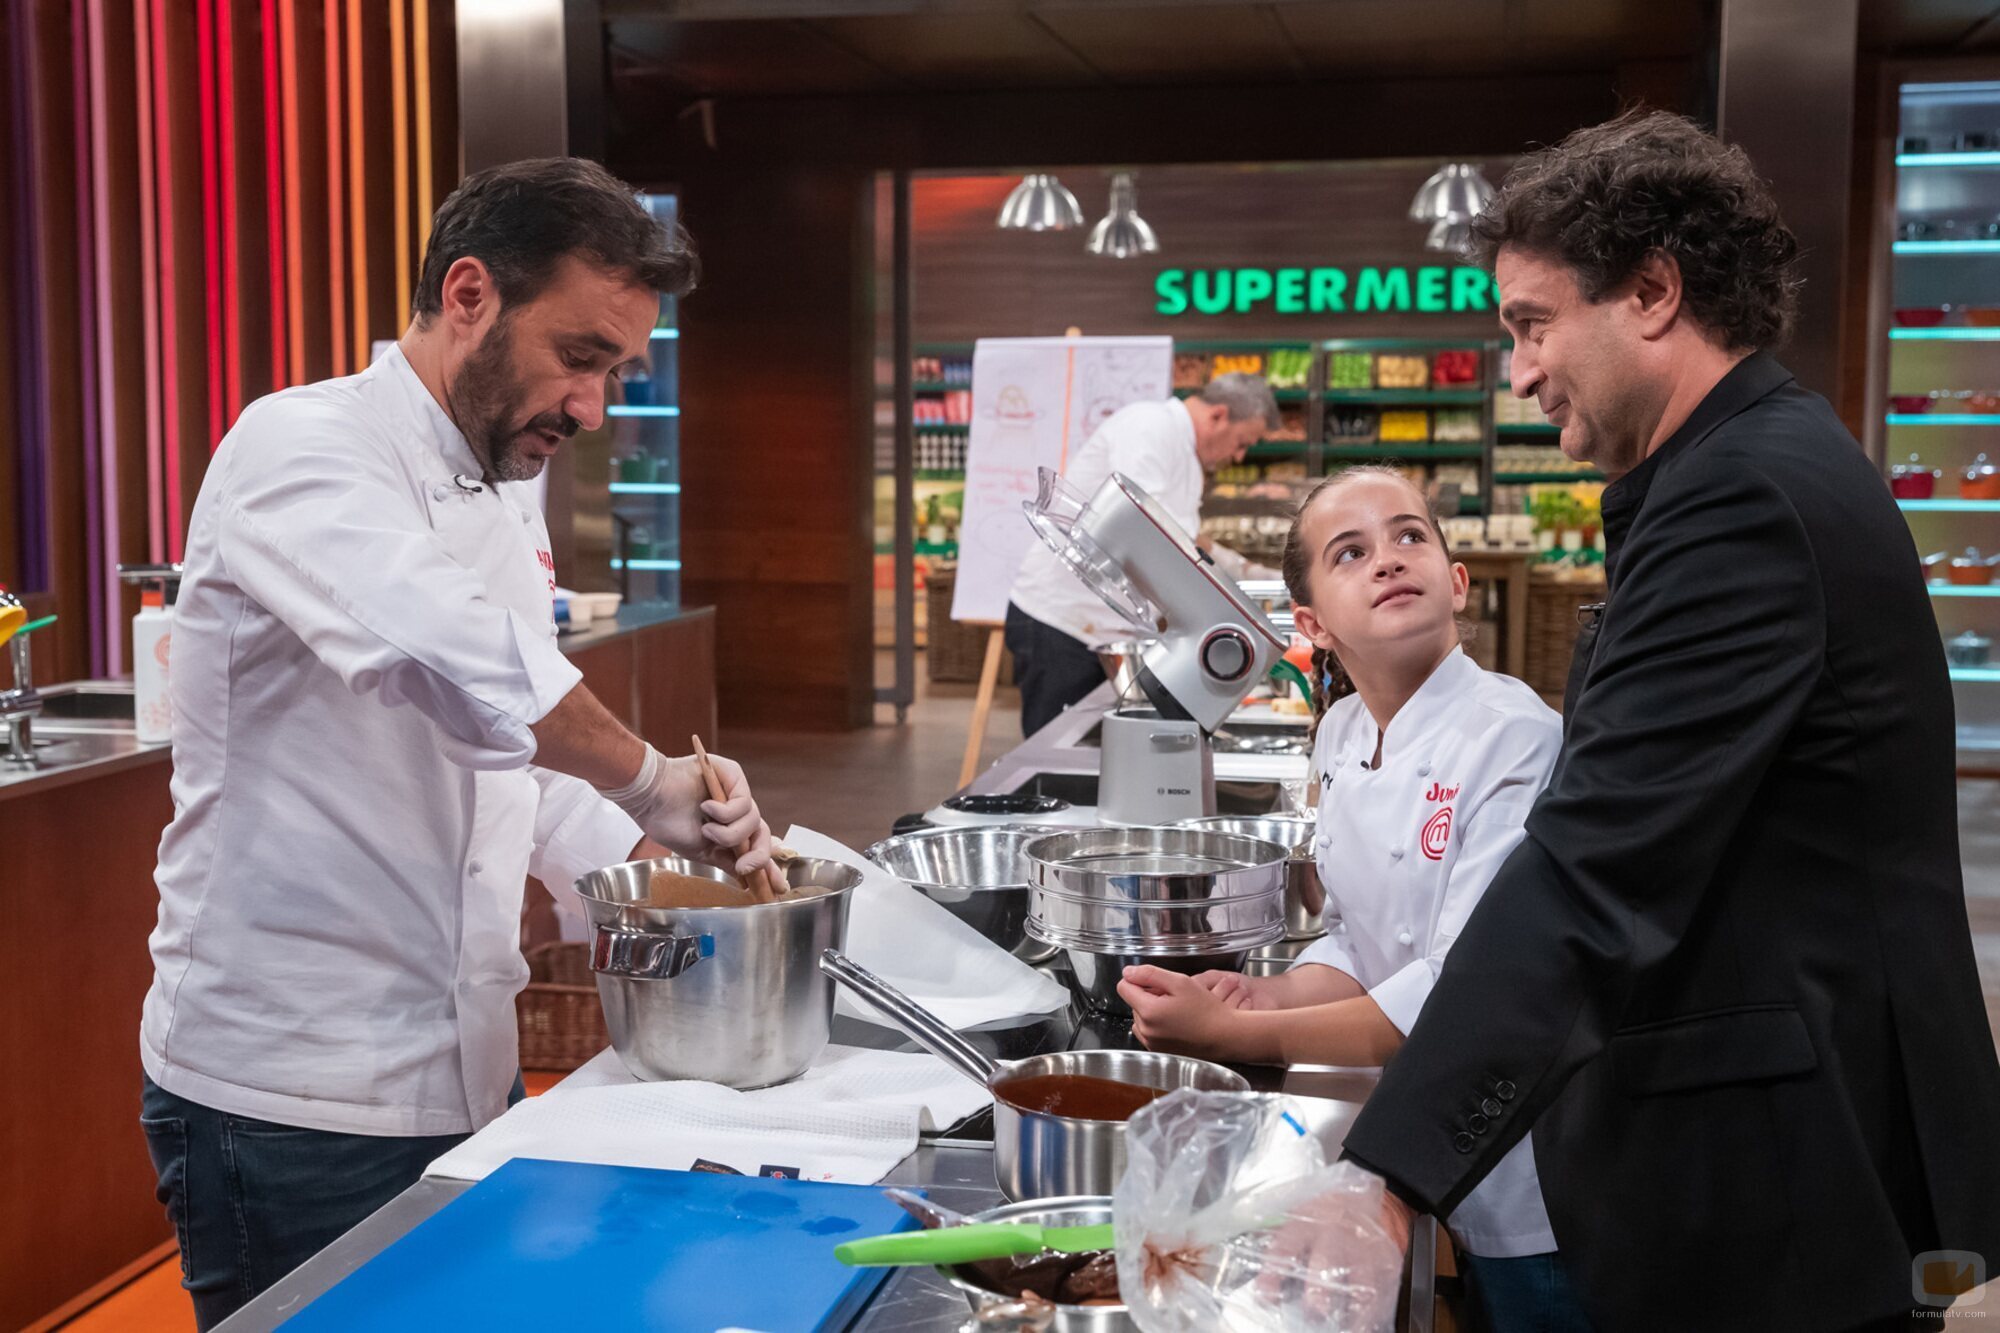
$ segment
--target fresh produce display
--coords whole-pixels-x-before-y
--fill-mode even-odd
[[[1430,412],[1420,409],[1397,409],[1382,411],[1379,426],[1379,441],[1385,444],[1424,443],[1430,439]]]
[[[1329,405],[1326,415],[1326,439],[1331,444],[1364,444],[1377,442],[1380,423],[1380,413],[1374,408],[1361,406]]]
[[[1271,351],[1266,360],[1265,377],[1273,389],[1294,389],[1307,387],[1313,354],[1309,348],[1276,348]]]
[[[1199,389],[1207,383],[1209,378],[1209,357],[1204,354],[1179,353],[1173,358],[1172,387],[1177,390],[1188,389]]]
[[[1480,410],[1475,408],[1441,408],[1434,412],[1430,439],[1440,443],[1478,443],[1483,437],[1484,431]]]
[[[1306,437],[1306,420],[1303,406],[1287,405],[1280,408],[1281,425],[1267,435],[1267,439],[1285,441],[1303,441]]]
[[[1431,382],[1436,387],[1443,388],[1476,386],[1480,379],[1481,352],[1471,349],[1457,349],[1438,352],[1433,356],[1431,366]]]
[[[1375,357],[1375,376],[1377,387],[1388,389],[1421,389],[1430,385],[1430,362],[1425,356],[1384,353]]]
[[[1264,374],[1266,359],[1263,353],[1244,353],[1230,354],[1218,353],[1210,359],[1210,379],[1226,374],[1237,373],[1257,375]]]
[[[1374,387],[1375,359],[1374,354],[1364,351],[1336,351],[1328,355],[1328,388],[1334,390],[1366,390]]]

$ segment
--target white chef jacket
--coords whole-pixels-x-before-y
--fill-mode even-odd
[[[1382,764],[1371,770],[1379,730],[1357,695],[1337,700],[1321,724],[1313,758],[1321,792],[1314,854],[1326,890],[1326,935],[1303,951],[1296,965],[1328,964],[1356,978],[1400,1032],[1409,1034],[1454,942],[1496,871],[1523,836],[1523,821],[1550,776],[1561,742],[1561,720],[1523,681],[1484,670],[1455,648],[1381,732]],[[1524,1138],[1452,1214],[1448,1223],[1466,1250],[1483,1257],[1518,1257],[1557,1249],[1539,1187],[1530,1139]]]
[[[156,879],[162,901],[150,945],[156,971],[142,1017],[142,1064],[159,1087],[225,1112],[314,1129],[388,1136],[471,1132],[501,1113],[518,1068],[514,997],[528,979],[518,935],[526,873],[565,889],[578,874],[625,859],[641,831],[583,781],[531,767],[536,723],[581,679],[555,644],[550,541],[529,484],[484,484],[468,444],[396,349],[358,375],[287,390],[251,404],[215,454],[195,506],[174,627],[174,817],[163,837]]]
[[[1190,539],[1198,537],[1205,473],[1196,451],[1193,422],[1184,401],[1174,398],[1129,404],[1104,421],[1069,462],[1062,475],[1068,484],[1088,498],[1116,471],[1134,481],[1182,527]],[[1010,592],[1010,601],[1028,615],[1090,645],[1131,634],[1135,628],[1117,615],[1038,539],[1031,544]],[[1245,578],[1252,568],[1241,556],[1217,546],[1211,554],[1219,569],[1235,578]]]

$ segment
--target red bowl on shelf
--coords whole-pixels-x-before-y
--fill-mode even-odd
[[[1928,412],[1933,404],[1929,394],[1919,395],[1890,395],[1891,410],[1898,414],[1919,414]]]
[[[1893,320],[1900,327],[1919,328],[1934,327],[1943,323],[1949,311],[1949,307],[1912,307],[1893,310]]]

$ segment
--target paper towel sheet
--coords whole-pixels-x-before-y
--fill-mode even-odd
[[[825,836],[795,824],[782,841],[803,855],[838,861],[862,871],[863,882],[853,891],[845,954],[959,1030],[1003,1019],[1052,1012],[1069,1004],[1069,993],[1056,979],[1018,960],[946,910],[854,851]],[[843,987],[837,987],[836,1011],[871,1022],[893,1027]]]
[[[708,1169],[854,1184],[875,1184],[916,1148],[920,1131],[941,1131],[989,1103],[986,1091],[933,1056],[829,1046],[802,1077],[774,1087],[744,1092],[704,1082],[637,1082],[608,1050],[553,1090],[521,1102],[427,1168],[426,1175],[477,1181],[514,1157],[670,1169]]]

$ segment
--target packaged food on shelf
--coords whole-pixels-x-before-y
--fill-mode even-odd
[[[1306,438],[1306,421],[1304,407],[1297,405],[1285,405],[1280,407],[1281,425],[1266,437],[1274,440],[1301,441]]]
[[[1381,412],[1378,432],[1380,443],[1424,443],[1430,439],[1430,413],[1423,409],[1389,409]]]
[[[1176,353],[1173,360],[1172,385],[1174,389],[1200,389],[1210,380],[1208,355],[1196,353]]]
[[[1210,359],[1210,379],[1233,373],[1260,375],[1264,373],[1266,359],[1262,353],[1217,353]]]
[[[1480,411],[1474,408],[1442,408],[1434,410],[1431,438],[1440,443],[1476,443],[1484,439],[1484,428]]]
[[[1480,382],[1481,353],[1473,349],[1453,349],[1437,352],[1431,359],[1431,382],[1435,387],[1444,388],[1475,386]]]
[[[1481,491],[1481,472],[1475,464],[1441,463],[1435,467],[1434,474],[1438,483],[1456,485],[1463,496],[1478,496]]]
[[[1378,440],[1380,413],[1372,407],[1347,405],[1329,405],[1326,415],[1327,442],[1335,444],[1361,444],[1374,443]]]
[[[1307,387],[1313,353],[1306,348],[1275,348],[1267,356],[1265,377],[1273,389],[1297,389]]]
[[[1328,388],[1334,390],[1365,390],[1375,387],[1375,355],[1366,351],[1334,351],[1328,357]]]
[[[1430,364],[1428,358],[1421,355],[1382,353],[1375,357],[1375,375],[1377,387],[1385,389],[1421,389],[1430,385]]]

